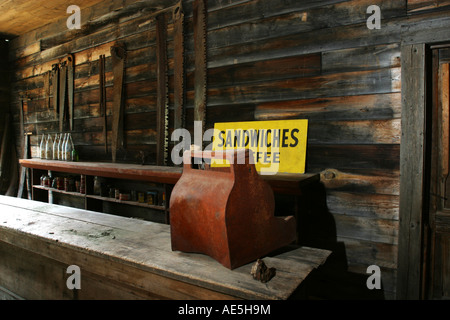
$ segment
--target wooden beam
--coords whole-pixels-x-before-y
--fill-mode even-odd
[[[162,14],[157,17],[156,24],[156,28],[157,72],[157,106],[156,110],[157,116],[156,115],[157,127],[157,150],[156,165],[166,165],[167,156],[168,122],[168,81],[167,50],[167,36],[166,32],[167,26],[165,15]]]
[[[419,299],[421,295],[421,282],[423,230],[422,222],[424,201],[424,185],[425,145],[426,139],[425,124],[426,118],[426,77],[425,44],[403,45],[401,54],[402,62],[402,141],[400,151],[400,207],[399,215],[400,219],[399,234],[397,294],[397,299]]]

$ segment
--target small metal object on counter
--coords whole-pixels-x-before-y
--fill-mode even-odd
[[[253,277],[253,279],[261,281],[263,283],[265,283],[271,280],[276,274],[276,268],[268,268],[262,259],[258,259],[252,267],[251,272],[250,272]]]

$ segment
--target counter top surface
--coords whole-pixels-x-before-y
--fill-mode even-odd
[[[0,241],[8,242],[11,234],[27,236],[92,255],[122,263],[166,277],[185,282],[244,299],[287,299],[307,276],[313,270],[325,262],[331,251],[305,247],[291,247],[283,248],[280,253],[262,258],[267,266],[276,268],[276,276],[266,284],[252,278],[250,271],[253,263],[231,270],[224,267],[212,258],[202,254],[171,251],[170,226],[151,222],[40,202],[4,196],[0,196]]]

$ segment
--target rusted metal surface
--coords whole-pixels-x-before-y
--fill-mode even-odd
[[[256,172],[254,164],[249,164],[249,150],[240,150],[232,154],[208,152],[185,152],[184,157],[183,174],[173,189],[170,200],[170,215],[172,250],[207,254],[229,269],[233,269],[257,259],[269,253],[294,241],[296,237],[296,222],[294,216],[280,217],[274,217],[274,197],[272,189]],[[212,168],[206,164],[204,170],[196,169],[190,164],[191,157],[208,159],[215,158],[225,158],[233,163],[228,169],[220,168]],[[245,155],[245,164],[238,164],[236,159],[242,159]]]
[[[253,278],[253,279],[258,280],[264,283],[265,283],[271,280],[276,274],[276,268],[271,267],[271,268],[267,267],[263,260],[259,259],[258,259],[252,267],[251,272],[250,272]]]

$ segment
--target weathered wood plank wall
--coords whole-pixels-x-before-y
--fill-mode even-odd
[[[370,296],[374,294],[366,288],[367,266],[380,265],[382,273],[383,298],[395,298],[399,221],[399,185],[401,129],[401,47],[404,42],[442,40],[448,30],[448,1],[360,0],[344,1],[208,0],[208,51],[207,128],[213,127],[213,122],[309,118],[307,172],[321,172],[326,196],[317,206],[324,210],[333,226],[328,234],[308,232],[302,239],[306,243],[333,249],[343,246],[344,269],[359,275],[357,282],[348,281],[339,268],[330,271],[330,279],[337,284],[329,295],[358,297],[362,295],[346,289],[353,286]],[[155,21],[152,9],[138,3],[117,1],[100,4],[89,12],[88,26],[80,31],[67,31],[64,20],[47,26],[15,39],[11,43],[10,57],[14,68],[11,108],[16,128],[18,126],[21,97],[29,97],[25,120],[27,129],[34,132],[32,144],[35,153],[39,134],[57,132],[57,120],[45,104],[44,74],[69,52],[75,54],[75,126],[74,139],[82,158],[96,160],[112,159],[103,150],[102,122],[98,101],[98,56],[106,54],[106,70],[108,118],[111,118],[112,69],[109,50],[110,46],[120,41],[127,45],[126,73],[125,134],[127,152],[119,155],[118,160],[130,162],[140,161],[138,151],[145,151],[148,163],[155,163],[156,111]],[[194,78],[192,0],[184,0],[185,14],[186,122],[188,129],[193,128]],[[168,14],[169,103],[173,108],[172,22]],[[369,30],[366,24],[368,18],[367,7],[378,4],[382,14],[381,29]],[[308,215],[317,214],[317,208],[311,207]],[[424,21],[433,28],[426,31]]]

